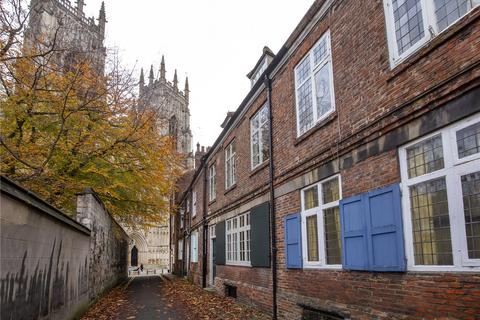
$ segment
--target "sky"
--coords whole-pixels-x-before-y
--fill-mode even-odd
[[[179,76],[179,88],[183,91],[185,76],[189,77],[190,95],[191,127],[193,134],[193,149],[198,142],[206,147],[212,145],[221,131],[220,125],[223,121],[228,111],[235,111],[250,89],[250,82],[246,76],[261,56],[263,47],[267,45],[276,54],[308,9],[314,0],[139,0],[132,1],[122,0],[105,0],[107,20],[106,41],[107,48],[118,48],[123,63],[132,68],[136,68],[138,77],[142,66],[148,73],[151,63],[158,72],[162,54],[165,55],[167,79],[171,81],[176,68]],[[87,16],[98,16],[101,0],[86,0],[85,12]]]

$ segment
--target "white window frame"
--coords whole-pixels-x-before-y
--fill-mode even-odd
[[[183,239],[179,239],[178,242],[178,259],[176,260],[183,260]]]
[[[467,246],[465,226],[464,207],[462,197],[461,176],[478,171],[480,170],[480,155],[476,153],[475,157],[467,157],[458,162],[454,161],[458,156],[458,152],[456,144],[456,132],[470,125],[480,121],[480,112],[466,120],[454,124],[418,139],[399,148],[400,168],[401,169],[402,205],[405,239],[405,247],[407,259],[407,269],[413,271],[471,271],[478,272],[480,269],[480,259],[469,259]],[[449,210],[450,228],[453,261],[453,265],[415,265],[413,241],[413,228],[411,219],[410,198],[409,187],[416,184],[442,177],[445,177],[447,188],[447,197]],[[406,155],[406,149],[420,142],[441,134],[444,160],[444,168],[436,171],[412,178],[408,178],[408,173]]]
[[[330,30],[327,30],[312,47],[294,68],[295,97],[297,133],[297,137],[300,137],[309,131],[319,122],[327,117],[334,112],[336,108],[334,91],[333,70],[333,62],[331,46]],[[330,64],[329,72],[330,88],[330,93],[331,109],[323,115],[319,117],[317,113],[318,113],[316,97],[316,93],[315,74],[328,63]],[[312,89],[312,97],[313,121],[311,126],[303,132],[300,131],[300,119],[298,89],[310,78]],[[314,63],[313,51],[324,39],[326,42],[326,46],[327,54],[325,58],[319,62],[316,67]],[[297,69],[306,59],[310,59],[310,75],[300,83],[298,83],[297,76]]]
[[[193,191],[192,194],[192,217],[193,219],[196,215],[197,196],[196,191]]]
[[[235,141],[236,140],[232,140],[225,149],[225,189],[229,189],[231,187],[236,184],[236,149],[234,153],[233,148]],[[229,174],[231,174],[231,180],[230,178],[231,183],[229,185],[228,182]]]
[[[180,211],[180,229],[183,229],[184,227],[184,222],[185,212],[182,208]]]
[[[227,265],[246,266],[251,266],[251,227],[250,212],[247,212],[226,220],[225,225],[226,232],[225,233],[225,251],[226,263]],[[242,261],[240,259],[240,232],[244,232],[245,238],[249,233],[250,247],[250,259]],[[228,243],[229,245],[228,237],[230,234],[232,240],[236,235],[235,249],[233,246],[234,245],[233,240],[231,242],[232,246],[230,252],[235,256],[232,260],[232,257],[229,258],[228,251]],[[245,223],[243,227],[240,227],[240,217],[244,217]],[[234,222],[236,220],[236,228],[233,228]],[[230,224],[230,228],[227,226]],[[245,258],[247,255],[245,252]]]
[[[269,109],[268,103],[265,103],[255,114],[250,121],[250,141],[251,169],[253,170],[262,165],[269,158],[263,159],[263,151],[262,153],[263,145],[263,134],[261,129],[264,124],[269,122],[268,114],[266,121],[262,123],[260,121],[260,116],[264,109]],[[253,137],[258,132],[259,158],[259,163],[256,165],[254,165],[253,148],[254,150]],[[258,128],[254,130],[252,123],[258,116]]]
[[[300,193],[301,195],[301,225],[302,249],[303,269],[341,269],[343,264],[326,264],[326,256],[324,216],[324,210],[331,208],[340,206],[340,201],[342,197],[341,177],[338,173],[337,175],[331,176],[323,180],[302,189]],[[318,251],[319,261],[308,261],[308,247],[307,245],[308,241],[307,237],[306,218],[314,215],[317,215],[317,231]],[[328,203],[324,205],[322,202],[322,184],[338,178],[339,190],[339,200]],[[312,188],[317,186],[318,198],[319,203],[317,207],[305,210],[305,204],[304,191]]]
[[[197,263],[198,261],[198,231],[193,231],[191,234],[190,238],[191,240],[191,262],[193,263]]]
[[[447,30],[458,22],[463,16],[460,17],[454,22],[441,31],[439,31],[436,19],[435,10],[435,6],[433,0],[420,0],[423,14],[424,37],[411,47],[401,54],[399,54],[396,38],[394,17],[392,0],[383,0],[384,7],[388,46],[390,54],[390,65],[392,69],[423,46],[430,40]],[[469,1],[473,6],[467,11],[466,15],[477,6],[478,6],[480,2],[475,4],[474,0]]]
[[[210,202],[216,199],[216,165],[214,162],[209,168],[209,200]]]

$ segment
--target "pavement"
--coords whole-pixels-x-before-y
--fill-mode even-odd
[[[126,310],[119,309],[120,315],[118,319],[123,320],[129,320],[133,319],[138,320],[146,320],[159,319],[166,320],[187,319],[186,314],[184,310],[173,302],[169,302],[162,293],[166,279],[160,276],[138,276],[130,279],[130,281],[125,289],[125,293],[131,307]]]

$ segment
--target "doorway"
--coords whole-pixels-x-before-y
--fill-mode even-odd
[[[216,274],[216,240],[215,225],[212,226],[211,225],[209,231],[210,235],[210,262],[209,266],[210,266],[209,278],[209,282],[211,286],[214,286],[214,282]]]
[[[138,250],[136,246],[133,246],[132,250],[131,248],[131,266],[138,266]]]

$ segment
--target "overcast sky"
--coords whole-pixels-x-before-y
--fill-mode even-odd
[[[193,133],[193,149],[198,141],[205,146],[212,145],[221,130],[220,125],[229,110],[233,111],[238,107],[250,88],[250,84],[246,76],[259,58],[265,45],[270,47],[275,54],[280,48],[311,5],[314,0],[137,0],[133,1],[121,0],[105,0],[107,21],[106,47],[117,47],[124,62],[130,66],[136,66],[139,75],[140,66],[147,70],[152,63],[157,73],[162,53],[166,57],[167,79],[171,81],[176,67],[179,78],[179,88],[183,90],[185,76],[189,77],[190,91],[191,126]],[[89,16],[93,15],[97,18],[101,0],[86,0],[85,13]]]

